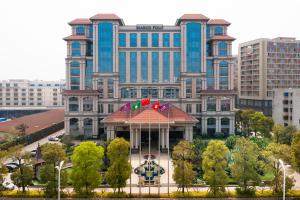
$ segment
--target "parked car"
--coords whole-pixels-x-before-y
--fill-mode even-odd
[[[2,185],[4,189],[9,190],[14,190],[15,189],[15,185],[13,183],[9,182],[4,182]]]
[[[59,141],[59,138],[57,137],[49,137],[48,140],[51,141]]]
[[[37,152],[37,150],[35,149],[30,152],[30,153],[32,157],[35,157]]]
[[[7,164],[5,165],[8,170],[10,173],[15,171],[15,170],[19,168],[19,166],[17,165],[11,164]]]

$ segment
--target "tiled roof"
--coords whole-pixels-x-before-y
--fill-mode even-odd
[[[22,117],[13,119],[10,121],[1,123],[0,128],[0,132],[8,132],[12,129],[11,128],[23,123],[27,125],[28,127],[26,130],[26,134],[30,134],[51,126],[54,124],[60,123],[64,121],[64,110],[62,109],[56,109],[54,110],[50,110],[48,111],[35,114],[29,115]]]
[[[86,40],[90,39],[83,35],[70,35],[70,36],[63,38],[63,39],[67,41],[70,40]]]
[[[85,18],[78,18],[76,19],[75,19],[68,23],[70,25],[85,25],[92,24],[92,23],[89,19]]]
[[[97,95],[100,93],[96,90],[64,90],[63,93],[63,95],[68,96],[92,96]]]
[[[232,41],[236,39],[232,37],[227,35],[217,35],[219,36],[214,36],[209,39],[214,40],[231,40]]]
[[[130,113],[118,111],[115,112],[109,116],[108,116],[101,121],[103,123],[117,123],[119,124],[124,123],[131,124],[129,123],[138,124],[148,124],[150,120],[151,125],[152,124],[157,124],[159,123],[164,124],[169,122],[170,124],[177,123],[196,123],[198,120],[192,116],[184,112],[175,106],[172,106],[169,111],[169,121],[168,118],[168,112],[159,112],[154,110],[150,108],[141,108],[140,110],[136,111],[132,111],[130,120]]]
[[[105,13],[99,13],[101,14],[97,14],[91,17],[90,20],[118,20],[121,25],[124,25],[124,23],[122,19],[115,14],[111,13],[103,14]]]
[[[211,19],[206,23],[213,25],[230,25],[230,22],[227,21],[223,19]]]
[[[203,20],[207,21],[210,19],[202,14],[185,14],[183,15],[178,19],[177,20],[175,24],[178,25],[180,25],[181,21],[187,20],[192,21],[196,21]]]

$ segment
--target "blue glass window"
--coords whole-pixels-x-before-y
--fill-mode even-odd
[[[81,47],[80,42],[73,42],[71,45],[72,50],[71,51],[71,55],[74,56],[81,56]]]
[[[86,50],[87,52],[86,51],[86,56],[93,56],[93,43],[91,42],[87,42],[87,46]]]
[[[174,81],[177,82],[180,75],[181,67],[181,56],[180,52],[174,52],[173,57],[174,55]]]
[[[92,84],[93,68],[93,60],[90,59],[86,61],[85,72],[85,88],[88,89],[92,89]]]
[[[135,52],[130,52],[130,81],[131,83],[135,83],[137,80],[137,53]]]
[[[98,26],[98,71],[102,73],[106,73],[113,72],[113,28],[112,23],[99,23]]]
[[[219,86],[220,88],[218,89],[223,90],[227,90],[228,88],[228,77],[220,77],[220,81],[219,85],[221,86]]]
[[[163,52],[163,82],[169,82],[170,80],[170,53],[168,52]]]
[[[77,26],[76,29],[76,35],[85,35],[85,27],[83,26]]]
[[[80,76],[80,63],[77,61],[72,61],[70,64],[71,72],[71,76]]]
[[[227,43],[225,42],[219,42],[218,45],[218,53],[219,51],[218,55],[221,56],[227,56]]]
[[[228,62],[226,61],[221,61],[219,65],[219,77],[220,75],[219,84],[219,89],[222,90],[227,90],[228,88]]]
[[[173,36],[173,46],[176,47],[180,47],[181,44],[181,40],[180,33],[174,33]]]
[[[119,33],[119,47],[126,47],[126,33]]]
[[[169,47],[170,45],[170,34],[168,33],[163,33],[163,47]]]
[[[212,44],[208,43],[206,45],[206,52],[207,56],[212,56],[212,52],[211,45]]]
[[[210,27],[207,23],[206,28],[206,39],[209,40],[210,38]]]
[[[152,33],[152,47],[158,47],[159,45],[159,34],[157,33]]]
[[[192,72],[197,73],[201,72],[201,24],[199,23],[188,23],[187,26],[187,33],[186,54],[186,58],[187,72]]]
[[[146,33],[141,33],[141,47],[148,47],[148,34]]]
[[[214,35],[223,35],[223,27],[218,26],[214,28]]]
[[[207,64],[206,74],[207,80],[207,89],[214,89],[214,68],[212,60],[207,60],[206,64]]]
[[[142,82],[147,82],[148,80],[148,52],[142,52],[141,55],[141,78]]]
[[[159,56],[158,52],[152,52],[152,82],[158,82],[159,80]]]
[[[126,82],[126,52],[120,52],[119,55],[119,68],[120,82],[122,83]]]
[[[78,77],[71,77],[71,85],[80,85],[80,78]]]
[[[130,33],[130,47],[137,47],[137,34],[135,33]]]
[[[93,38],[93,25],[89,25],[89,38]]]
[[[221,61],[219,65],[220,71],[220,76],[228,76],[228,62],[225,61]]]

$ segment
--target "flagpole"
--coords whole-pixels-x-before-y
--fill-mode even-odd
[[[131,162],[131,145],[132,141],[131,140],[132,140],[132,136],[131,123],[131,108],[130,110],[130,121],[129,119],[130,122],[130,167],[132,167]],[[131,187],[132,187],[131,182],[132,171],[131,169],[130,177],[130,195],[131,197],[131,192],[132,188]]]
[[[139,142],[139,195],[141,198],[141,181],[140,183],[141,177],[141,166],[140,168],[141,164],[141,124],[140,122],[140,127]]]
[[[169,157],[170,157],[169,153],[170,155],[169,150],[169,110],[172,108],[169,108],[168,111],[168,125],[167,140],[167,145],[168,157],[168,161],[167,165],[168,169],[168,196],[170,196],[169,189]]]
[[[160,134],[161,136],[160,131],[160,120],[158,116],[159,134],[158,132],[159,136],[158,134],[159,138],[158,136],[158,181],[159,179],[158,185],[159,183],[158,188],[158,197],[160,194],[160,186],[161,182],[160,184],[161,179],[160,172]]]
[[[150,136],[151,132],[150,119],[150,108],[148,112],[149,126],[149,131],[148,138],[149,142],[147,143],[149,144],[148,147],[148,162],[150,162],[151,159],[150,151],[151,141],[151,134]],[[147,178],[149,178],[148,181],[148,192],[150,196],[150,177]],[[148,169],[150,172],[150,163],[149,163]]]

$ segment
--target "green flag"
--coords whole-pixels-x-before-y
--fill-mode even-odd
[[[137,110],[141,108],[141,102],[139,101],[136,102],[131,104],[131,109],[133,110]]]

